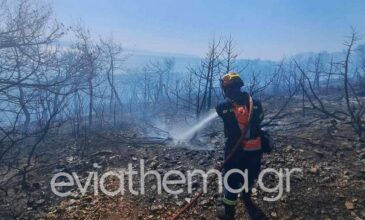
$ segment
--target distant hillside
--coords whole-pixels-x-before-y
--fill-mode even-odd
[[[140,69],[148,63],[153,62],[159,61],[165,59],[173,59],[175,64],[174,71],[182,74],[187,72],[187,67],[193,67],[199,64],[202,58],[197,56],[191,55],[181,54],[167,53],[163,53],[143,51],[130,51],[126,50],[127,58],[125,62],[125,69],[129,70],[133,70]],[[275,67],[279,62],[275,61],[268,60],[252,59],[237,59],[237,67],[243,67],[249,64],[245,70],[243,74],[248,74],[253,72],[257,73],[270,74],[274,71]],[[324,62],[330,62],[332,56],[335,61],[343,60],[345,51],[331,52],[324,51],[320,53]],[[365,44],[360,44],[355,51],[353,58],[354,61],[358,62],[361,60],[360,57],[365,57]],[[318,54],[313,52],[304,52],[293,56],[292,58],[299,60],[305,60]]]
[[[131,52],[127,51],[127,58],[125,62],[125,65],[127,69],[139,69],[151,62],[154,62],[159,61],[165,59],[173,59],[175,64],[174,67],[174,71],[179,72],[186,72],[186,68],[189,66],[193,66],[199,64],[201,58],[197,56],[180,54],[167,53],[147,52],[141,51],[135,52]]]
[[[174,71],[182,73],[187,73],[187,67],[193,67],[200,64],[201,58],[197,56],[180,54],[157,53],[151,52],[127,52],[127,58],[125,62],[125,68],[132,70],[139,69],[151,62],[159,61],[163,59],[173,59],[175,64]],[[237,64],[238,68],[247,66],[245,73],[246,72],[269,72],[273,70],[273,66],[278,62],[256,59],[252,60],[246,59],[238,59]]]

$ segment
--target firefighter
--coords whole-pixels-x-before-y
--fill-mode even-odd
[[[219,116],[223,119],[224,127],[224,133],[226,138],[225,149],[225,157],[227,157],[232,149],[236,144],[242,134],[246,129],[244,140],[240,145],[239,149],[233,154],[234,156],[229,159],[224,166],[225,173],[232,169],[238,169],[244,172],[247,168],[248,177],[246,183],[242,175],[238,173],[232,173],[228,178],[228,184],[231,189],[240,189],[242,185],[247,183],[249,191],[242,191],[241,197],[251,217],[254,218],[252,211],[255,206],[251,200],[251,190],[259,174],[260,170],[262,154],[260,133],[261,129],[260,124],[263,119],[263,113],[261,103],[252,99],[252,97],[246,92],[242,92],[241,88],[244,84],[240,76],[236,73],[231,72],[223,76],[220,82],[225,98],[225,100],[217,105],[216,110]],[[219,219],[232,220],[235,218],[235,208],[237,201],[238,194],[230,192],[225,185],[224,191],[223,206],[217,210]]]

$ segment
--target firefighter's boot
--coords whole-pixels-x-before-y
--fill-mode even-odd
[[[234,220],[235,218],[235,206],[231,205],[228,205],[224,204],[224,205],[218,208],[217,211],[217,217],[221,220]]]

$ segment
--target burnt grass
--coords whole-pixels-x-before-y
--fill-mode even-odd
[[[58,172],[76,172],[81,176],[80,181],[84,183],[89,172],[97,171],[101,173],[122,168],[127,169],[130,162],[135,170],[139,171],[139,160],[144,158],[146,170],[154,169],[163,174],[172,169],[184,172],[195,169],[209,170],[223,161],[223,150],[224,140],[221,121],[217,118],[208,128],[201,132],[197,139],[187,144],[179,144],[169,139],[157,138],[146,138],[141,130],[131,122],[121,125],[119,129],[98,129],[85,138],[76,139],[54,135],[47,139],[35,159],[38,165],[29,176],[29,187],[26,191],[14,184],[9,191],[8,196],[1,196],[0,215],[2,219],[128,219],[167,219],[180,208],[187,204],[202,186],[201,179],[193,178],[193,193],[189,194],[183,186],[184,193],[176,196],[165,193],[157,194],[155,178],[147,178],[146,183],[146,195],[134,196],[127,191],[124,195],[109,197],[102,194],[94,196],[92,190],[82,196],[74,187],[71,196],[63,198],[57,197],[51,192],[50,183],[52,176]],[[262,198],[278,194],[276,193],[265,193],[256,185],[257,190],[253,195],[253,200],[269,219],[365,219],[365,144],[352,132],[350,124],[327,118],[322,118],[315,112],[308,110],[303,118],[300,108],[292,108],[287,116],[269,128],[275,142],[275,150],[270,154],[264,155],[262,168],[300,168],[303,172],[295,172],[291,175],[290,192],[284,192],[282,197],[276,202],[265,202]],[[216,209],[221,201],[222,194],[218,192],[218,187],[215,183],[208,190],[190,210],[181,216],[181,219],[215,219]],[[249,219],[241,201],[237,208],[236,219]],[[273,176],[268,175],[264,179],[265,186],[276,186],[278,180]],[[107,180],[107,189],[114,189],[118,184],[117,180],[111,178]],[[137,187],[139,179],[134,179]]]

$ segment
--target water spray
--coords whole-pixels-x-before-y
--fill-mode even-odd
[[[218,116],[215,110],[210,110],[208,114],[205,117],[198,121],[199,122],[186,130],[187,131],[179,132],[179,133],[172,136],[173,139],[179,141],[187,141],[192,139],[196,133],[198,131],[202,129],[207,126],[209,122],[210,122]]]

